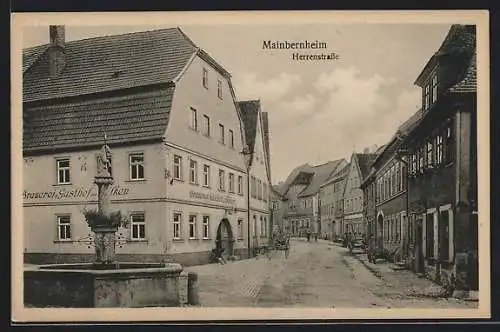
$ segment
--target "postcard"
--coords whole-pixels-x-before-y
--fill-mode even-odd
[[[287,12],[16,13],[12,17],[12,165],[17,171],[12,179],[12,313],[16,322],[152,321],[193,322],[214,321],[399,318],[485,318],[490,316],[489,157],[489,44],[488,11],[291,11]]]

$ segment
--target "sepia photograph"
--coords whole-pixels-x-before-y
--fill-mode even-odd
[[[170,320],[391,318],[490,317],[489,200],[489,61],[488,16],[487,11],[375,12],[146,13],[14,14],[12,21],[12,166],[21,171],[13,175],[12,266],[14,319],[43,321],[126,320]]]

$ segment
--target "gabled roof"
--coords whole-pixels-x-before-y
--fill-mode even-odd
[[[349,172],[350,168],[350,163],[347,163],[347,161],[344,167],[341,167],[333,173],[332,174],[332,175],[328,177],[324,183],[319,187],[322,187],[330,184],[333,182],[335,182],[341,180],[345,178]]]
[[[61,73],[55,78],[48,78],[48,59],[46,50],[49,45],[43,45],[23,50],[23,66],[25,70],[23,78],[23,101],[27,102],[57,98],[69,97],[169,82],[175,79],[188,63],[191,57],[199,51],[198,47],[178,28],[164,29],[85,39],[67,42],[65,46],[65,66]]]
[[[163,90],[143,93],[135,95],[132,102],[128,96],[122,96],[90,101],[81,101],[77,102],[34,107],[29,109],[28,117],[23,127],[23,151],[31,152],[49,149],[60,149],[78,147],[90,147],[102,144],[106,132],[108,143],[113,144],[127,142],[127,143],[150,140],[162,140],[169,118],[174,86]]]
[[[321,165],[313,166],[311,170],[313,174],[311,181],[307,187],[297,196],[301,197],[305,197],[316,194],[319,190],[321,185],[332,175],[344,159],[338,159],[340,160],[331,161],[327,163]]]
[[[464,77],[449,89],[450,92],[456,92],[460,93],[469,92],[473,92],[473,93],[477,91],[477,73],[476,54],[474,54],[470,61],[468,68],[465,72]]]
[[[23,98],[25,103],[23,111],[23,152],[30,153],[39,151],[83,147],[94,147],[103,143],[105,132],[109,144],[119,144],[163,139],[168,124],[174,90],[175,80],[182,74],[196,54],[210,64],[229,80],[230,75],[205,52],[197,47],[179,28],[172,28],[71,41],[65,44],[65,67],[57,78],[50,78],[48,68],[48,44],[23,50]],[[80,97],[57,102],[30,103],[64,97]],[[129,88],[135,88],[131,94]],[[234,99],[231,83],[230,88]],[[155,88],[161,85],[161,89]]]
[[[304,164],[299,166],[298,166],[290,172],[290,173],[287,178],[281,185],[281,190],[284,195],[287,193],[291,185],[297,176],[302,172],[306,171],[306,172],[311,170],[313,168],[308,164]]]
[[[258,119],[259,117],[260,101],[256,100],[251,100],[247,101],[239,101],[238,103],[241,116],[244,127],[246,142],[248,148],[253,160],[253,154],[255,147],[256,136]]]
[[[373,153],[361,154],[363,153],[357,153],[359,154],[355,154],[357,159],[357,161],[361,174],[361,181],[369,175],[371,168],[371,167],[377,156],[377,154]]]
[[[456,24],[451,26],[449,31],[438,51],[434,53],[432,57],[428,61],[415,81],[416,86],[422,86],[424,79],[441,57],[445,57],[450,55],[455,56],[470,56],[474,51],[476,47],[475,26],[473,25],[462,25]]]
[[[38,60],[39,60],[42,54],[47,50],[48,46],[49,45],[40,45],[33,47],[23,50],[23,74]]]

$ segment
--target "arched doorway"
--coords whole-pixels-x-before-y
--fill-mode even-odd
[[[381,249],[383,248],[383,235],[384,237],[383,230],[383,215],[381,214],[379,214],[377,218],[376,232],[377,236],[377,247]]]
[[[233,256],[233,245],[234,239],[232,229],[230,223],[227,218],[223,218],[219,224],[216,235],[216,247],[223,250],[222,256],[227,260],[229,256]]]

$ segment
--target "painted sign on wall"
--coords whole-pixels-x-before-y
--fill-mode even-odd
[[[23,200],[29,200],[46,199],[55,200],[78,199],[97,199],[97,187],[86,187],[68,188],[64,187],[64,188],[50,190],[48,191],[37,192],[23,191]],[[118,186],[112,186],[110,189],[111,196],[125,196],[130,192],[130,188]]]
[[[198,199],[207,200],[220,203],[228,204],[233,206],[236,205],[236,200],[231,197],[231,196],[227,195],[227,196],[219,194],[213,193],[204,193],[191,190],[189,193],[189,197],[191,198]]]

